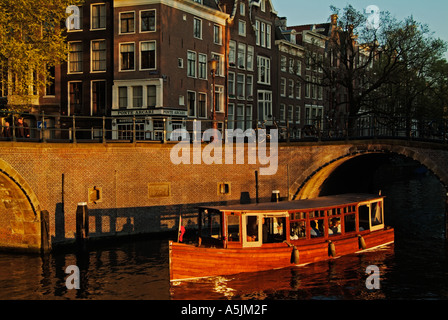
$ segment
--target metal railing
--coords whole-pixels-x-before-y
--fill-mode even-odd
[[[71,116],[63,115],[27,113],[17,113],[5,111],[0,111],[1,126],[0,141],[61,142],[78,143],[147,142],[164,143],[174,141],[198,139],[202,141],[210,141],[211,134],[206,130],[214,127],[218,129],[223,140],[242,138],[249,140],[249,136],[260,129],[266,129],[268,136],[271,129],[278,129],[279,142],[309,141],[323,141],[365,139],[398,139],[446,143],[448,139],[448,119],[411,119],[400,117],[362,116],[364,117],[332,119],[327,117],[319,119],[305,119],[299,123],[284,121],[235,120],[215,121],[204,119],[165,118],[159,116],[99,116]],[[27,125],[23,126],[16,120],[23,117]],[[198,123],[200,127],[200,132],[195,133]]]

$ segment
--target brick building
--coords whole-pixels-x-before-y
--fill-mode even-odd
[[[306,127],[323,128],[325,115],[330,107],[328,90],[319,85],[323,75],[321,70],[314,68],[311,60],[327,58],[326,42],[331,33],[332,23],[289,27],[285,18],[278,18],[272,0],[87,0],[80,9],[81,27],[67,32],[69,52],[68,61],[54,70],[56,80],[54,86],[49,86],[32,111],[56,115],[48,119],[56,137],[84,139],[143,140],[156,140],[169,139],[174,129],[192,129],[194,119],[202,122],[202,129],[211,127],[213,118],[219,130],[226,128],[246,130],[261,127],[280,129],[280,138],[301,138],[307,135]],[[217,61],[216,67],[211,63]]]

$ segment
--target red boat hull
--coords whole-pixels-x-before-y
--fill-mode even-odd
[[[174,242],[170,241],[169,246],[170,270],[170,280],[174,281],[235,274],[246,272],[256,272],[312,263],[362,251],[358,237],[354,234],[335,237],[331,239],[335,251],[331,252],[329,242],[317,239],[293,241],[290,244],[295,246],[299,252],[299,263],[291,263],[292,247],[286,243],[264,245],[260,248],[208,248]],[[389,244],[394,242],[394,229],[390,229],[361,233],[365,243],[365,250]]]

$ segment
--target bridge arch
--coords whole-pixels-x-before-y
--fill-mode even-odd
[[[448,174],[438,165],[424,152],[415,150],[411,147],[406,147],[390,144],[392,145],[384,144],[376,145],[364,145],[354,146],[347,150],[339,156],[336,156],[331,160],[325,163],[318,164],[313,167],[308,169],[308,174],[304,177],[302,177],[293,184],[290,190],[293,200],[302,199],[314,198],[319,196],[325,182],[335,171],[338,168],[348,161],[360,157],[368,155],[389,155],[393,154],[406,157],[417,162],[434,174],[448,192]]]
[[[40,204],[35,194],[23,177],[10,165],[5,161],[0,159],[0,248],[11,250],[38,251],[41,247],[41,225]]]

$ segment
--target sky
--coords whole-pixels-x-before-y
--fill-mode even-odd
[[[292,26],[297,25],[310,24],[327,22],[331,13],[330,6],[333,5],[338,8],[342,9],[348,4],[350,4],[359,11],[363,11],[368,5],[376,5],[382,11],[388,11],[399,20],[401,20],[412,15],[415,20],[423,24],[427,24],[430,30],[434,32],[434,36],[448,42],[448,0],[272,0],[273,5],[279,16],[287,17],[288,25]]]

